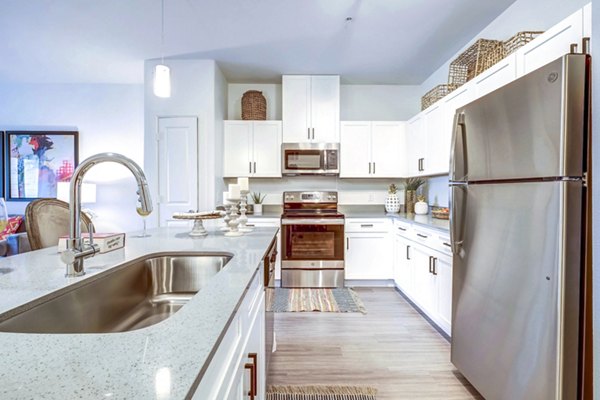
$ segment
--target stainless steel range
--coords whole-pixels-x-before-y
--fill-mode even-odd
[[[344,215],[338,212],[337,208],[338,198],[337,192],[284,192],[283,198],[284,204],[284,210],[281,221],[282,231],[281,286],[291,288],[305,287],[323,288],[344,287]]]

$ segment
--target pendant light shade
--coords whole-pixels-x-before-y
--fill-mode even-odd
[[[171,88],[170,69],[168,66],[161,64],[155,66],[153,88],[154,94],[158,97],[165,98],[169,98],[171,95]]]

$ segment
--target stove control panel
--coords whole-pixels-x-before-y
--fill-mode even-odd
[[[320,192],[284,192],[283,197],[285,203],[337,203],[338,196],[337,192]]]

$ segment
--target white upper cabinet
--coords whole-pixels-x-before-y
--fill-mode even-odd
[[[407,144],[408,154],[407,159],[408,163],[407,170],[409,176],[416,176],[424,174],[422,166],[423,160],[427,151],[427,134],[425,127],[424,114],[420,113],[407,122]]]
[[[341,122],[340,165],[340,178],[367,178],[371,177],[372,168],[371,163],[371,121],[359,121],[345,122]]]
[[[224,177],[281,177],[281,121],[224,121]]]
[[[391,178],[405,176],[406,170],[405,145],[406,141],[405,132],[405,123],[396,121],[343,121],[341,125],[340,164],[340,178]]]
[[[578,51],[581,51],[581,42],[583,35],[583,19],[584,21],[583,9],[581,9],[548,30],[531,42],[517,50],[517,66],[518,76],[524,75],[570,52],[570,44],[578,44]]]
[[[513,53],[508,56],[478,76],[473,79],[474,93],[475,97],[481,97],[511,82],[517,78],[517,63],[516,58],[517,54]]]
[[[287,143],[306,142],[339,142],[340,87],[340,76],[318,75],[313,76],[301,75],[284,75],[282,79],[282,106],[283,128],[283,141]]]
[[[391,178],[402,177],[406,175],[407,162],[406,157],[406,123],[394,121],[373,121],[371,128],[371,139],[372,169],[372,176],[380,178]]]
[[[449,169],[450,142],[451,140],[451,124],[448,124],[444,117],[444,108],[443,104],[438,103],[426,110],[424,116],[425,120],[424,124],[427,137],[427,150],[421,162],[421,174],[430,175],[448,173]]]

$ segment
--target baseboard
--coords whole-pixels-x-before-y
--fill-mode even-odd
[[[395,284],[393,280],[389,279],[390,280],[345,280],[345,286],[348,287],[395,287]]]
[[[436,323],[417,305],[404,293],[398,287],[394,285],[395,290],[423,317],[435,330],[451,344],[451,337]]]

